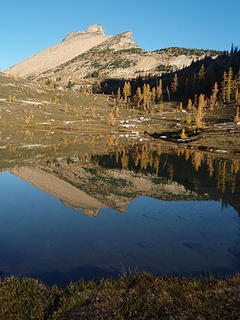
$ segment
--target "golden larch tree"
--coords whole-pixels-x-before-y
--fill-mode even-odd
[[[201,93],[199,96],[198,103],[198,109],[203,108],[206,106],[206,102],[204,94]]]
[[[160,78],[159,83],[157,87],[157,100],[159,103],[162,99],[162,78],[161,80]]]
[[[143,107],[146,112],[149,109],[151,100],[151,92],[150,85],[148,84],[144,84],[143,89]]]
[[[154,86],[152,89],[151,95],[152,103],[154,104],[156,101],[156,89]]]
[[[189,112],[192,108],[192,100],[190,99],[188,99],[187,109]]]
[[[218,91],[219,91],[218,87],[218,83],[216,82],[215,81],[214,86],[212,90],[212,94],[210,100],[210,109],[213,110],[213,107],[216,106]]]
[[[176,72],[174,75],[173,81],[171,85],[171,90],[174,96],[176,94],[178,86],[178,76]]]
[[[239,113],[239,106],[238,106],[236,111],[236,115],[234,119],[234,120],[237,124],[240,120]]]
[[[123,91],[124,98],[124,102],[127,103],[128,101],[128,97],[132,96],[131,95],[131,86],[130,82],[125,81]]]
[[[118,102],[121,98],[121,91],[120,86],[117,91],[117,100]]]
[[[137,105],[137,107],[139,107],[141,102],[143,98],[142,96],[142,92],[140,87],[138,87],[134,96],[134,100]]]
[[[183,105],[182,100],[179,104],[179,111],[182,112],[183,110]]]
[[[226,101],[226,96],[227,80],[227,72],[225,71],[224,70],[223,79],[221,83],[221,95],[224,102]]]
[[[231,100],[231,96],[233,92],[233,85],[234,87],[233,78],[233,71],[231,67],[230,66],[227,76],[227,85],[226,90],[227,102],[230,102]]]

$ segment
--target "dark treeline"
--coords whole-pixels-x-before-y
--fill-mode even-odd
[[[150,76],[142,77],[140,76],[135,79],[128,80],[131,85],[131,98],[135,95],[138,87],[143,88],[144,84],[149,84],[151,89],[158,86],[160,78],[162,82],[162,97],[164,101],[182,101],[187,104],[188,99],[194,100],[197,95],[204,94],[209,99],[213,92],[214,85],[218,87],[218,97],[220,101],[229,102],[235,99],[238,94],[236,91],[240,91],[240,49],[232,47],[231,52],[225,52],[215,59],[208,57],[202,60],[194,62],[189,66],[178,71],[171,73],[164,74],[160,77]],[[119,87],[122,93],[126,79],[107,79],[101,82],[101,93],[118,95],[117,94]]]

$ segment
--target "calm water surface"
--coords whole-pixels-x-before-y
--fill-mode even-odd
[[[155,274],[171,274],[196,275],[210,272],[216,275],[229,274],[240,270],[239,172],[236,168],[239,164],[216,158],[210,159],[203,155],[201,162],[198,155],[171,154],[147,151],[148,157],[145,163],[141,162],[144,156],[141,147],[120,152],[92,157],[87,164],[74,161],[61,161],[45,164],[31,169],[31,178],[36,170],[41,170],[43,177],[46,173],[83,192],[74,200],[68,195],[53,194],[52,186],[46,182],[39,185],[39,180],[32,180],[28,177],[23,178],[24,169],[4,171],[0,177],[1,202],[0,219],[0,270],[6,275],[15,275],[37,277],[51,284],[55,283],[63,284],[70,280],[86,279],[98,279],[104,277],[115,277],[126,272],[146,271]],[[78,201],[87,203],[83,210],[75,203]],[[85,195],[92,197],[85,200]],[[61,183],[57,183],[57,191]],[[47,176],[48,181],[52,180]]]

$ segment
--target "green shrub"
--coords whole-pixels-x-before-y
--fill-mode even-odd
[[[54,294],[44,284],[37,280],[33,279],[23,279],[11,277],[0,280],[0,320],[37,320],[44,319],[49,308],[49,306],[53,304],[54,298]]]

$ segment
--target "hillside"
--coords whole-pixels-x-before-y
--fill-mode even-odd
[[[164,73],[175,71],[190,65],[194,61],[204,59],[206,56],[211,57],[217,57],[219,52],[212,50],[189,49],[173,47],[154,51],[147,51],[142,49],[134,42],[132,32],[128,31],[113,36],[105,35],[102,26],[91,25],[86,32],[71,32],[59,43],[42,51],[12,67],[4,72],[16,76],[28,78],[36,80],[47,79],[55,81],[60,79],[62,84],[66,84],[69,80],[77,83],[80,79],[99,78],[134,78],[140,75],[144,75],[155,74],[160,76]]]
[[[164,73],[175,71],[189,65],[198,59],[203,59],[207,56],[216,56],[217,52],[193,49],[175,48],[169,48],[156,51],[148,52],[139,48],[132,48],[117,50],[115,49],[117,41],[121,42],[121,38],[114,37],[67,62],[59,66],[39,75],[36,79],[46,79],[57,80],[61,79],[65,83],[69,80],[77,82],[79,79],[100,78],[134,78],[151,74],[160,76]]]
[[[27,77],[37,75],[48,70],[68,61],[75,57],[75,56],[87,51],[93,47],[103,42],[107,39],[111,38],[112,36],[105,35],[101,26],[90,26],[86,32],[78,32],[68,34],[63,40],[63,41],[42,51],[12,67],[6,70],[5,73],[21,77]]]
[[[136,47],[116,49],[118,47],[124,47],[120,43],[125,43],[125,38],[132,34],[128,32],[109,39],[97,46],[65,63],[43,73],[32,79],[39,80],[52,80],[65,85],[69,80],[75,83],[80,83],[82,79],[100,78],[103,79],[109,78],[114,79],[118,78],[122,79],[135,78],[139,76],[147,76],[152,75],[157,76],[178,70],[190,65],[194,61],[201,60],[207,57],[216,57],[218,53],[214,51],[179,48],[174,47],[150,52],[144,50]]]

